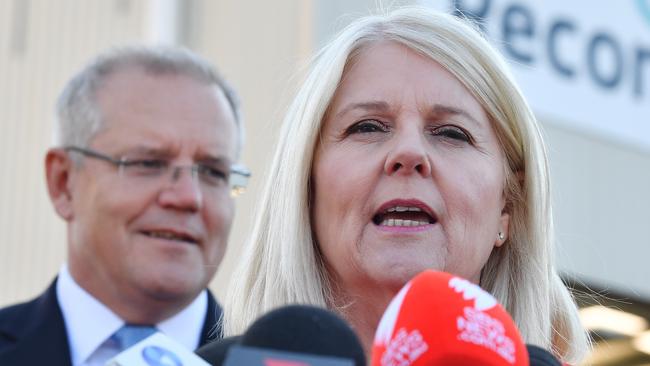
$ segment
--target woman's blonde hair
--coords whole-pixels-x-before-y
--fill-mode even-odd
[[[552,215],[550,201],[547,156],[539,127],[502,57],[488,43],[475,28],[463,20],[425,8],[409,7],[395,10],[386,14],[361,18],[347,27],[328,45],[317,54],[306,78],[289,109],[281,129],[280,138],[263,191],[251,238],[232,279],[225,305],[224,328],[226,336],[243,332],[252,321],[267,311],[291,303],[303,303],[324,306],[334,303],[323,259],[315,243],[310,222],[310,179],[313,157],[323,118],[342,77],[347,64],[368,45],[380,41],[397,42],[437,62],[454,75],[474,96],[485,110],[497,135],[507,161],[505,191],[511,221],[508,241],[499,248],[495,248],[482,271],[480,285],[495,296],[513,317],[526,342],[550,349],[566,362],[578,363],[588,348],[588,338],[579,321],[576,307],[569,292],[560,279],[554,266]]]

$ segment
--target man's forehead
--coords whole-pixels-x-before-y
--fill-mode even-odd
[[[193,146],[198,150],[215,155],[220,154],[235,155],[229,152],[237,147],[237,128],[232,110],[223,92],[217,87],[204,84],[183,76],[163,75],[151,75],[138,70],[123,70],[116,74],[99,90],[97,102],[102,119],[102,129],[95,137],[111,140],[114,144],[131,147],[145,144],[157,149],[178,150],[177,146]]]
[[[117,147],[123,146],[132,150],[137,150],[142,152],[151,151],[177,151],[191,146],[194,150],[217,154],[223,154],[233,149],[237,144],[235,128],[226,121],[206,120],[177,121],[173,119],[161,120],[155,120],[143,118],[135,118],[129,121],[106,121],[102,129],[95,136],[94,140],[104,140]]]
[[[234,108],[224,89],[215,82],[210,83],[187,70],[151,70],[139,65],[124,65],[108,74],[95,91],[95,100],[98,111],[102,118],[102,124],[110,121],[110,114],[130,106],[133,109],[145,109],[162,108],[174,106],[180,109],[185,108],[184,114],[188,116],[197,111],[203,111],[205,120],[215,121],[217,130],[224,135],[233,126],[235,146],[240,149],[240,128]],[[208,134],[214,126],[206,126]],[[226,127],[224,123],[231,125]]]
[[[140,84],[163,84],[168,82],[181,80],[185,82],[189,85],[193,85],[197,87],[214,87],[218,90],[222,89],[215,83],[210,83],[204,80],[200,80],[199,78],[188,71],[174,70],[164,70],[160,71],[147,69],[143,66],[137,65],[123,65],[112,70],[103,76],[95,91],[96,94],[105,94],[115,89],[124,88],[131,88],[135,85]]]

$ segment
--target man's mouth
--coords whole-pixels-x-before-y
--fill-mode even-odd
[[[140,232],[148,237],[167,240],[183,242],[194,244],[198,244],[199,240],[187,233],[167,230],[144,230]]]
[[[372,220],[375,225],[393,227],[414,227],[423,226],[436,223],[437,221],[432,212],[421,204],[414,205],[404,204],[400,204],[398,205],[385,205],[379,212],[374,215]]]

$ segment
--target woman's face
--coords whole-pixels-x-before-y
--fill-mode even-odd
[[[373,285],[396,291],[413,276],[425,269],[442,270],[462,276],[478,283],[481,270],[494,247],[503,244],[497,233],[502,232],[507,237],[509,215],[504,212],[504,158],[486,114],[477,101],[458,80],[437,63],[397,43],[382,41],[365,47],[348,67],[323,122],[322,137],[316,150],[312,174],[314,186],[313,221],[316,237],[329,269],[343,289],[367,288]]]

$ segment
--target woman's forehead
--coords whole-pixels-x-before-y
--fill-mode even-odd
[[[478,120],[487,118],[481,105],[467,88],[451,73],[436,61],[394,41],[380,41],[365,47],[356,54],[355,60],[346,67],[328,111],[336,113],[357,106],[362,107],[374,106],[376,110],[384,104],[392,104],[409,100],[417,100],[425,110],[434,109],[439,104],[464,111]]]

